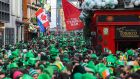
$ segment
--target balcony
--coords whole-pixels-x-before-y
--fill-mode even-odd
[[[0,2],[3,2],[9,4],[9,0],[0,0]]]

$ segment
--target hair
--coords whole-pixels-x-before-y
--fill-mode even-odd
[[[76,66],[75,66],[71,75],[72,79],[74,77],[72,76],[76,73],[82,73],[82,74],[86,73],[86,71],[83,66],[79,65],[78,65]]]

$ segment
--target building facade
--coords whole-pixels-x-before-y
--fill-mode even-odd
[[[9,0],[0,0],[0,46],[4,45],[6,35],[5,37],[5,23],[11,22],[10,21],[10,4]]]
[[[9,7],[9,18],[10,16],[9,22],[4,24],[5,28],[5,30],[4,37],[5,35],[4,40],[4,45],[15,44],[15,43],[23,40],[23,29],[24,31],[23,27],[22,23],[23,25],[22,20],[22,0],[9,0],[10,7],[9,5],[10,9]],[[2,0],[4,1],[6,0]]]

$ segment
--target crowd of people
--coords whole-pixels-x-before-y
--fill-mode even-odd
[[[139,67],[140,61],[140,50],[138,49],[129,49],[125,51],[117,51],[112,54],[111,52],[107,52],[97,53],[95,49],[91,46],[87,45],[83,38],[82,33],[73,33],[56,35],[52,33],[52,34],[36,38],[34,38],[31,40],[26,42],[22,42],[22,41],[14,45],[8,45],[5,47],[1,47],[0,50],[0,79],[140,79],[140,65]]]

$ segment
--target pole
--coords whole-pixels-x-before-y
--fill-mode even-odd
[[[21,42],[22,40],[22,24],[21,26]]]

